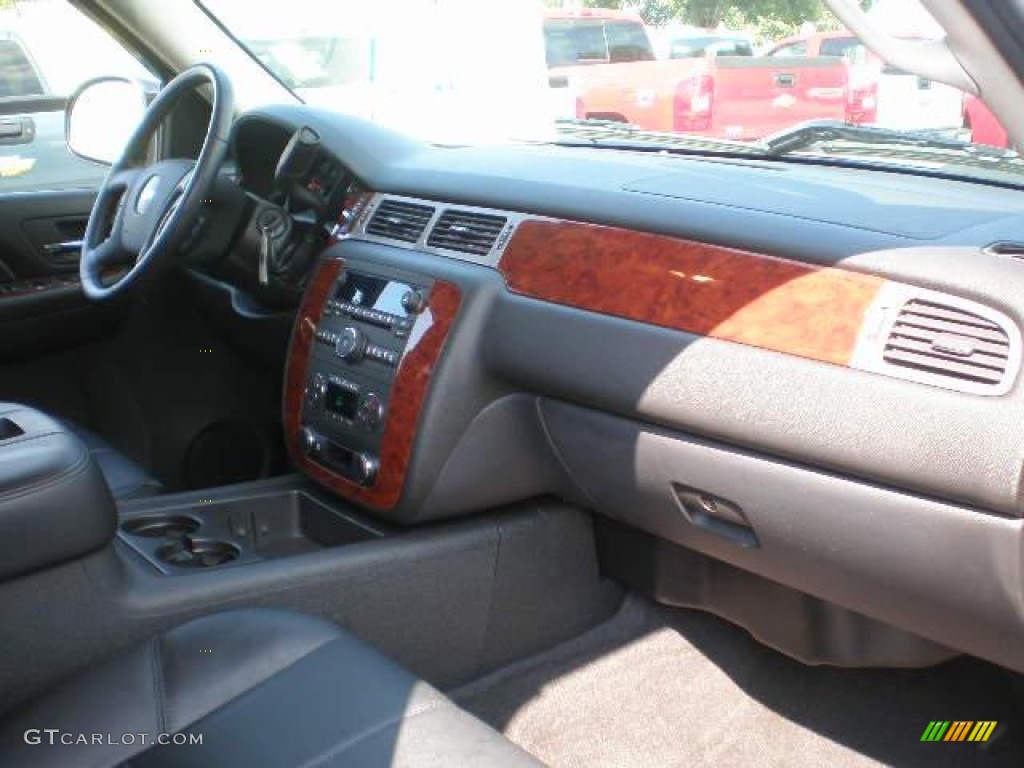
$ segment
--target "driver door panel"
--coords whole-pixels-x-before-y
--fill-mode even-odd
[[[0,272],[3,282],[77,271],[78,251],[57,247],[81,240],[95,195],[95,188],[73,190],[16,194],[0,196]]]
[[[0,362],[44,355],[86,343],[104,333],[109,327],[113,308],[104,308],[87,301],[81,291],[78,279],[78,253],[69,244],[81,238],[96,193],[92,188],[49,192],[32,192],[0,196]]]

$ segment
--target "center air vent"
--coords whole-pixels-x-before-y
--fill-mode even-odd
[[[431,231],[427,244],[431,247],[479,255],[486,255],[492,250],[507,222],[505,217],[489,215],[458,210],[449,210],[442,215]]]
[[[377,208],[366,228],[366,233],[375,236],[413,243],[419,241],[436,209],[430,206],[385,199]]]
[[[903,305],[892,326],[883,350],[883,360],[890,365],[908,368],[933,376],[960,380],[977,385],[997,387],[1002,384],[1007,376],[1013,351],[1009,332],[997,322],[961,308],[927,300],[913,299]]]

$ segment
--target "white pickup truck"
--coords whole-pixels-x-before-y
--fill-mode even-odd
[[[64,113],[68,98],[81,84],[95,77],[117,75],[152,81],[152,75],[67,3],[37,0],[30,3],[20,3],[0,12],[0,191],[23,191],[93,185],[104,177],[107,168],[73,155],[66,145]],[[88,51],[88,56],[67,56],[69,49]]]

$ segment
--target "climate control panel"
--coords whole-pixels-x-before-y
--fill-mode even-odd
[[[308,459],[341,476],[364,487],[371,487],[379,475],[381,446],[397,372],[416,325],[417,318],[428,309],[429,282],[420,277],[402,274],[373,274],[358,270],[342,269],[328,292],[314,333],[303,393],[299,449]]]

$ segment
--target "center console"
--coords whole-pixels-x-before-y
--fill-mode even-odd
[[[393,508],[401,495],[417,422],[431,375],[459,303],[459,291],[453,284],[381,265],[370,268],[350,267],[340,258],[323,258],[300,306],[289,354],[284,403],[288,447],[293,461],[311,477],[349,499],[380,510]]]
[[[371,541],[386,535],[384,529],[351,513],[342,505],[332,503],[305,480],[294,476],[198,492],[159,496],[121,504],[120,540],[164,575],[182,575],[224,566],[258,563]]]
[[[64,425],[53,418],[32,408],[0,402],[0,581],[52,567],[60,563],[78,559],[105,546],[113,537],[116,518],[115,506],[100,471],[86,446]]]

